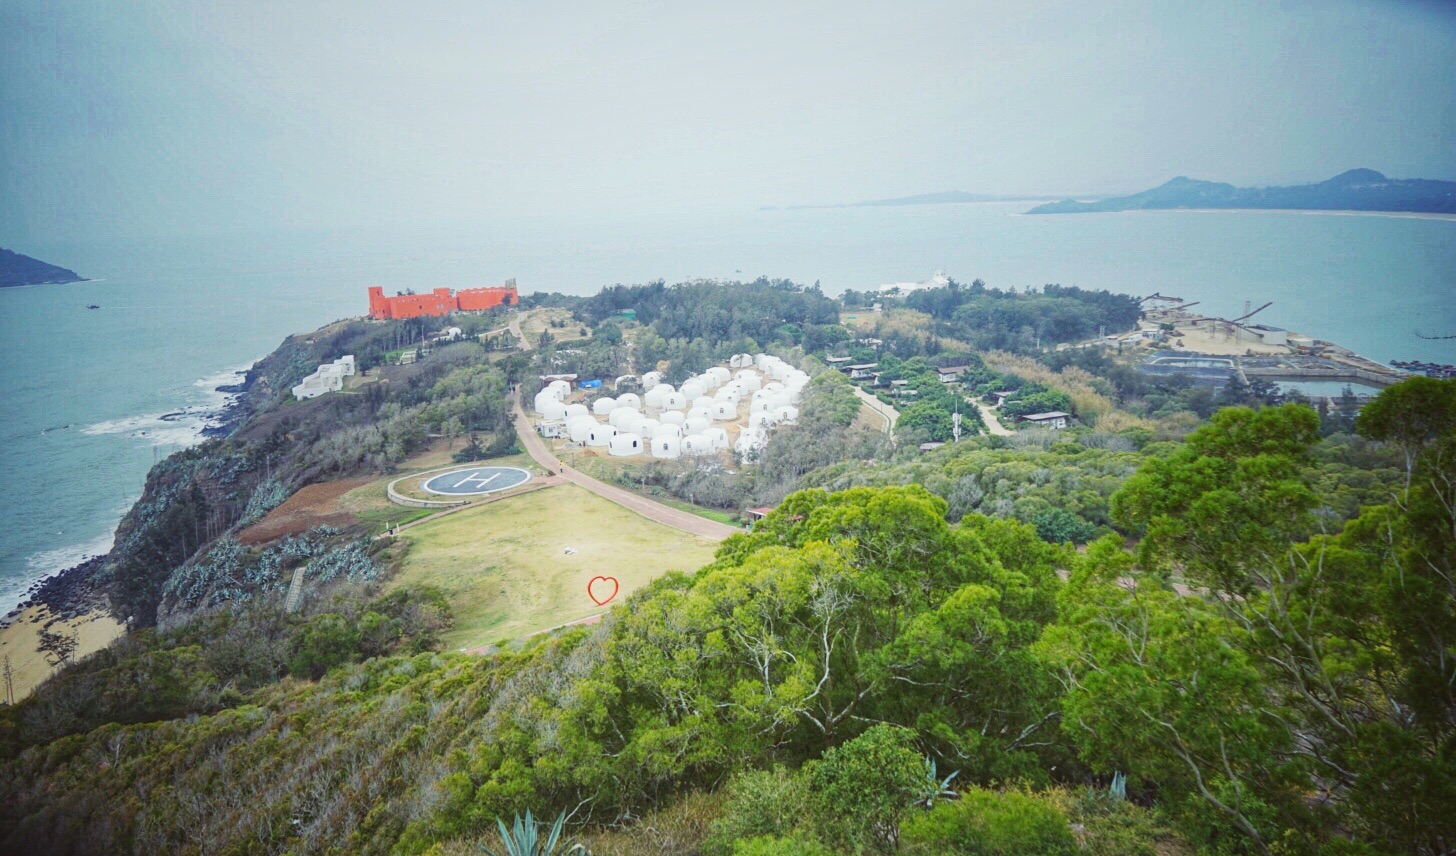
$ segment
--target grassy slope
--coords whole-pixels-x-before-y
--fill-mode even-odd
[[[447,516],[400,533],[411,545],[404,567],[391,581],[390,587],[423,583],[441,587],[452,604],[457,623],[444,640],[449,647],[473,647],[516,638],[592,614],[600,610],[586,595],[586,583],[595,575],[615,576],[622,586],[618,599],[669,570],[694,570],[712,559],[715,544],[647,520],[572,485],[562,485]],[[577,554],[565,555],[565,547],[575,547]]]

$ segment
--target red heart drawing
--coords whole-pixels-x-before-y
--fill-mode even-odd
[[[601,576],[596,576],[589,581],[587,587],[587,591],[589,598],[595,602],[598,606],[604,605],[614,599],[619,590],[619,584],[617,579],[613,577]],[[603,589],[608,582],[611,586],[611,593],[604,597],[599,598],[593,589],[599,581],[603,584]]]

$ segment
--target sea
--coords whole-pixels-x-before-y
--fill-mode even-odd
[[[515,277],[521,290],[586,295],[613,283],[781,277],[839,292],[927,278],[939,268],[965,283],[979,277],[996,288],[1063,284],[1144,295],[1156,292],[1202,302],[1199,310],[1227,318],[1272,300],[1257,320],[1336,342],[1380,362],[1402,358],[1456,364],[1456,339],[1422,338],[1456,335],[1456,220],[1424,217],[1277,212],[1159,212],[1026,216],[1027,203],[910,206],[494,218],[466,225],[278,231],[136,240],[87,239],[18,244],[0,235],[0,245],[75,270],[91,282],[0,290],[0,615],[10,611],[36,581],[109,549],[118,520],[139,494],[149,467],[165,456],[196,442],[229,400],[225,388],[288,335],[366,312],[366,286],[378,284],[389,290],[490,286]]]

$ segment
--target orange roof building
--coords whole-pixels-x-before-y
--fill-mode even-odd
[[[438,288],[426,294],[401,294],[391,297],[385,295],[382,286],[369,286],[369,317],[376,320],[405,319],[426,316],[440,316],[459,311],[483,311],[502,305],[515,305],[519,298],[514,278],[499,287],[485,287],[453,291],[448,288]]]

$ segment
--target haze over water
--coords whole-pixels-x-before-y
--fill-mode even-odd
[[[388,289],[487,286],[515,276],[522,290],[590,294],[606,284],[694,278],[751,279],[759,275],[821,283],[827,294],[928,277],[938,267],[964,283],[978,277],[997,287],[1061,283],[1145,295],[1154,291],[1202,301],[1201,309],[1227,317],[1272,300],[1258,319],[1336,342],[1375,359],[1421,359],[1456,363],[1456,340],[1432,341],[1414,335],[1456,335],[1456,220],[1252,212],[1019,216],[1026,203],[998,204],[756,211],[699,215],[519,219],[466,229],[275,233],[109,245],[78,243],[24,247],[27,252],[99,280],[93,283],[0,290],[0,337],[8,346],[0,377],[6,419],[0,425],[0,466],[27,497],[0,506],[0,614],[9,610],[32,581],[106,549],[119,515],[135,500],[153,461],[196,440],[203,416],[225,399],[213,389],[291,334],[365,312],[365,286],[379,283]]]

